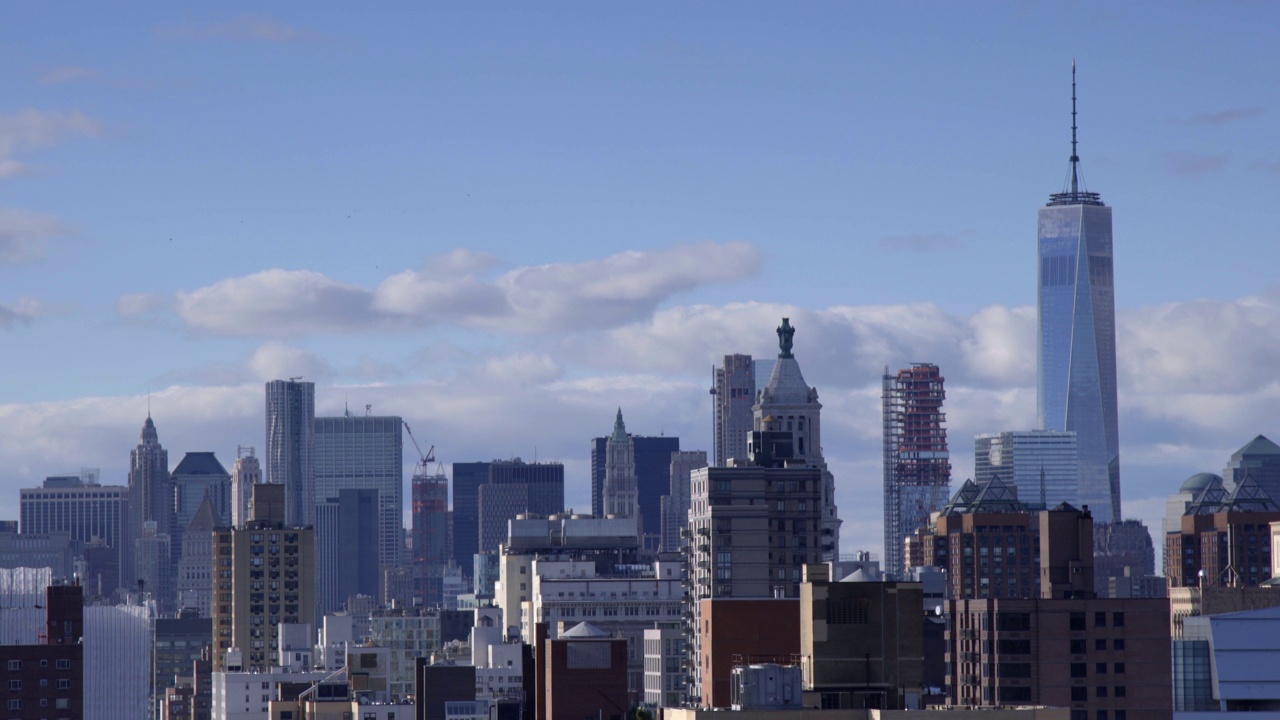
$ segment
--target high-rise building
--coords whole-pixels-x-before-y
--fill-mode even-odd
[[[231,524],[238,527],[249,518],[249,501],[252,491],[252,486],[263,481],[261,465],[255,455],[255,447],[237,446],[237,458],[231,473]]]
[[[1075,71],[1073,64],[1072,141],[1068,187],[1050,196],[1050,201],[1038,214],[1038,417],[1040,429],[1076,432],[1078,441],[1080,474],[1079,503],[1089,506],[1101,521],[1121,520],[1112,234],[1112,212],[1096,192],[1087,192],[1080,177],[1076,138]]]
[[[713,397],[714,455],[715,467],[725,467],[732,458],[746,459],[748,438],[753,428],[753,417],[752,410],[756,396],[755,365],[750,355],[734,354],[724,356],[723,367],[713,367],[713,385],[710,391]]]
[[[231,478],[213,452],[188,452],[170,474],[175,490],[175,513],[172,527],[168,530],[171,540],[172,563],[174,572],[178,574],[184,546],[184,534],[207,496],[211,504],[214,516],[213,526],[225,526],[230,524],[230,496]]]
[[[1217,483],[1209,482],[1184,512],[1179,530],[1165,535],[1165,570],[1170,588],[1189,587],[1226,587],[1237,588],[1255,586],[1271,579],[1272,547],[1269,523],[1280,521],[1280,506],[1246,473],[1242,480],[1229,492]]]
[[[620,407],[617,412],[614,429],[606,444],[606,455],[604,489],[604,514],[619,517],[641,517],[636,474],[634,442],[626,431]]]
[[[780,350],[764,388],[759,391],[752,411],[754,432],[768,435],[767,442],[788,448],[784,466],[820,469],[822,480],[819,487],[820,547],[822,561],[838,560],[841,521],[838,515],[835,499],[834,477],[827,469],[821,441],[821,408],[816,387],[808,387],[792,352],[795,329],[789,324],[789,318],[782,318],[782,325],[776,329]],[[758,457],[752,461],[758,464],[769,462]],[[764,448],[752,448],[749,452],[764,452]],[[756,442],[757,436],[753,433],[752,442]]]
[[[128,481],[128,507],[129,533],[121,554],[122,568],[121,585],[132,590],[140,576],[136,568],[137,541],[143,537],[144,523],[153,522],[157,525],[153,536],[159,534],[167,536],[174,524],[175,490],[170,477],[167,452],[160,444],[155,425],[149,414],[143,425],[140,442],[131,453]]]
[[[176,610],[176,589],[174,565],[172,559],[175,553],[169,533],[161,532],[156,521],[144,521],[142,535],[135,540],[134,565],[137,578],[136,587],[140,592],[149,593],[155,600],[157,608],[163,613],[169,613]]]
[[[458,568],[471,568],[481,543],[480,487],[488,484],[509,485],[528,484],[528,506],[523,512],[546,515],[562,512],[564,508],[564,466],[559,463],[527,463],[517,458],[513,460],[496,460],[489,462],[453,463],[453,557]],[[497,522],[504,527],[507,519],[490,513],[490,524]]]
[[[380,494],[376,489],[340,489],[337,497],[328,499],[317,508],[316,544],[317,562],[317,583],[316,592],[320,610],[328,614],[342,609],[349,598],[360,594],[376,597],[380,596],[382,574],[379,561],[380,533],[379,500]]]
[[[890,578],[903,579],[906,572],[905,539],[915,533],[947,500],[951,470],[942,405],[945,398],[944,380],[936,364],[914,363],[892,376],[887,371],[883,377],[883,435],[884,533],[885,571]]]
[[[442,604],[442,578],[451,556],[451,539],[449,529],[449,482],[447,476],[440,472],[433,472],[425,460],[416,467],[411,481],[412,503],[412,536],[414,593],[427,607]]]
[[[636,484],[642,527],[641,532],[649,549],[656,549],[661,533],[661,497],[669,492],[672,453],[681,450],[679,437],[630,435],[634,448]],[[591,450],[592,484],[592,514],[602,518],[607,513],[604,504],[604,486],[606,470],[608,437],[592,438]]]
[[[315,502],[320,503],[337,499],[340,489],[369,489],[378,491],[377,502],[379,549],[376,561],[381,566],[376,570],[379,578],[385,568],[401,565],[404,544],[403,517],[403,422],[399,416],[342,416],[314,418],[314,452]]]
[[[207,618],[211,615],[213,592],[213,554],[212,533],[216,527],[226,527],[226,523],[220,522],[210,499],[206,495],[182,535],[177,580],[178,609],[195,608],[201,617]]]
[[[77,476],[47,478],[42,488],[25,488],[20,490],[20,527],[22,535],[34,534],[67,533],[73,542],[88,546],[93,545],[93,553],[100,567],[110,568],[104,576],[91,575],[86,581],[92,595],[110,595],[120,584],[119,565],[126,520],[126,500],[129,489],[125,486],[107,486],[85,483]]]
[[[681,538],[683,530],[687,528],[689,507],[691,502],[690,481],[692,471],[708,466],[706,451],[679,451],[672,454],[669,493],[661,498],[662,528],[661,552],[679,552],[684,544]]]
[[[1260,434],[1233,454],[1223,474],[1224,485],[1229,490],[1234,489],[1243,479],[1246,474],[1250,475],[1268,496],[1273,498],[1280,497],[1280,446]]]
[[[45,621],[37,644],[0,644],[0,667],[5,668],[7,685],[5,718],[34,720],[51,717],[79,720],[86,717],[85,670],[85,632],[83,590],[78,584],[47,585],[44,594]]]
[[[214,533],[214,579],[217,596],[213,605],[214,649],[214,673],[226,670],[227,650],[238,649],[242,669],[247,672],[261,672],[280,661],[277,626],[288,623],[314,624],[314,530],[309,527],[291,526],[285,522],[285,510],[289,505],[282,484],[260,484],[253,487],[250,518],[242,527],[217,529]]]
[[[266,384],[266,444],[265,483],[285,485],[286,524],[296,526],[315,525],[315,477],[313,460],[315,421],[315,385],[311,382],[302,382],[292,379],[271,381]]]
[[[1041,430],[1031,430],[979,435],[975,438],[975,458],[974,481],[980,484],[997,475],[1007,484],[1016,486],[1019,498],[1025,503],[1045,508],[1053,507],[1064,502],[1077,506],[1081,503],[1078,497],[1079,464],[1076,433]]]

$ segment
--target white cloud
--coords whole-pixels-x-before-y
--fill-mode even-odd
[[[17,325],[29,325],[35,318],[52,313],[54,308],[31,297],[20,297],[16,303],[11,305],[0,303],[0,329],[9,329]]]
[[[102,132],[99,123],[78,111],[70,112],[44,111],[29,108],[12,114],[0,114],[0,178],[29,173],[31,167],[13,158],[18,154],[31,152],[52,146],[68,138],[79,136],[95,137]]]
[[[172,302],[168,297],[147,293],[136,293],[122,296],[117,302],[116,313],[124,317],[132,317],[149,315],[163,311],[171,308]]]
[[[53,216],[14,208],[0,208],[0,265],[26,263],[43,257],[50,239],[58,237],[67,237],[74,234],[73,230]]]
[[[732,281],[750,276],[758,268],[758,254],[753,246],[741,243],[703,243],[650,252],[627,252],[597,260],[518,268],[492,279],[482,274],[497,262],[493,257],[460,249],[429,260],[423,269],[406,271],[386,278],[374,291],[337,281],[315,271],[274,269],[218,282],[210,286],[176,294],[176,314],[193,329],[226,335],[267,336],[357,332],[447,324],[520,334],[592,330],[641,320],[674,295],[706,284]],[[149,296],[130,295],[118,302],[118,312],[129,315],[156,306]]]
[[[246,362],[247,368],[257,380],[264,381],[292,377],[303,377],[311,381],[323,380],[332,376],[332,370],[328,364],[315,353],[272,340],[262,345],[253,352]]]

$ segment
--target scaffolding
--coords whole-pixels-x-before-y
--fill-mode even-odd
[[[885,572],[888,577],[902,578],[906,570],[905,540],[946,503],[949,494],[950,466],[942,404],[945,398],[944,381],[936,364],[913,363],[891,376],[886,368],[882,383],[883,429],[884,517]]]

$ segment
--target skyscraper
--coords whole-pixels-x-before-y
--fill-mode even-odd
[[[249,502],[252,491],[252,486],[262,482],[262,470],[259,462],[255,455],[255,447],[237,446],[237,459],[232,469],[231,488],[231,522],[233,526],[239,526],[249,519]]]
[[[752,408],[755,402],[756,388],[754,365],[751,355],[734,354],[724,356],[723,367],[713,367],[713,385],[711,392],[713,399],[714,443],[714,461],[716,467],[726,467],[730,458],[746,459],[748,437],[753,428]]]
[[[403,422],[399,416],[342,416],[314,418],[314,496],[317,503],[337,501],[340,489],[370,489],[378,491],[379,547],[377,557],[368,559],[379,564],[378,575],[386,568],[400,566],[404,547],[403,512]]]
[[[646,545],[651,549],[656,549],[661,533],[661,497],[669,492],[672,454],[680,450],[680,438],[670,436],[647,436],[630,434],[634,447],[637,493]],[[592,438],[591,450],[592,484],[592,514],[601,517],[606,514],[604,507],[604,487],[608,437]]]
[[[1100,522],[1121,520],[1117,403],[1114,294],[1111,209],[1102,202],[1098,193],[1086,191],[1080,176],[1076,134],[1075,68],[1073,63],[1072,144],[1068,185],[1063,192],[1052,194],[1047,205],[1038,212],[1038,418],[1040,429],[1076,432],[1080,462],[1080,503],[1087,504]]]
[[[138,578],[136,558],[139,540],[143,538],[145,522],[156,522],[151,537],[162,535],[167,538],[174,521],[175,490],[170,477],[167,452],[159,442],[156,427],[149,413],[142,428],[140,442],[131,453],[128,483],[128,506],[127,511],[129,531],[121,557],[122,573],[121,581],[124,588],[135,589]],[[153,538],[148,544],[156,542]]]
[[[296,526],[315,525],[315,506],[313,453],[314,449],[315,383],[292,380],[271,380],[266,385],[266,430],[267,452],[265,471],[266,483],[285,485],[286,524]]]
[[[481,487],[489,484],[506,485],[527,485],[528,506],[519,511],[545,515],[562,512],[564,508],[564,466],[559,463],[527,463],[518,458],[506,461],[496,460],[489,462],[453,463],[453,556],[459,568],[473,568],[475,554],[481,551],[482,526]],[[487,519],[490,525],[498,522],[503,529],[510,517],[503,517],[491,511]]]
[[[639,503],[635,461],[635,449],[633,439],[627,434],[620,407],[617,412],[614,429],[606,444],[606,456],[604,490],[604,514],[620,517],[641,517]]]
[[[1272,498],[1280,497],[1280,447],[1264,436],[1259,435],[1231,455],[1229,462],[1223,473],[1223,483],[1228,490],[1232,490],[1241,483],[1247,473]]]
[[[433,472],[424,457],[415,469],[411,482],[412,502],[412,535],[414,595],[421,598],[425,605],[434,606],[443,602],[442,581],[444,570],[452,557],[451,552],[449,513],[449,480],[443,472]]]
[[[816,388],[807,385],[792,351],[795,329],[789,324],[789,318],[782,318],[782,325],[776,329],[780,350],[765,387],[758,392],[752,411],[754,432],[784,433],[788,437],[791,453],[787,467],[820,468],[822,481],[820,489],[821,561],[837,560],[841,521],[838,516],[835,500],[834,477],[827,469],[821,441],[821,406]]]
[[[883,395],[884,550],[886,574],[895,579],[902,579],[907,568],[904,541],[946,503],[949,490],[950,466],[942,406],[945,397],[944,380],[937,366],[925,363],[915,363],[894,375],[884,374],[883,379]]]
[[[679,552],[684,545],[681,538],[682,531],[687,528],[691,497],[690,479],[692,471],[708,466],[706,451],[679,451],[672,453],[670,473],[671,477],[669,493],[661,498],[662,534],[660,549],[664,552]]]
[[[1055,507],[1064,502],[1079,507],[1078,490],[1079,465],[1076,433],[1041,430],[1031,430],[979,435],[975,438],[975,458],[974,481],[980,485],[997,474],[1004,482],[1017,488],[1019,498],[1026,504],[1046,509]]]

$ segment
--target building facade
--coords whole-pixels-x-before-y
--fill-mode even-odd
[[[341,416],[315,418],[314,425],[315,502],[320,503],[338,499],[339,491],[346,489],[367,489],[377,491],[378,552],[376,560],[380,576],[384,568],[401,566],[404,545],[403,522],[403,421],[398,416]]]
[[[626,431],[620,407],[617,412],[614,429],[606,444],[605,476],[603,493],[604,514],[619,517],[631,517],[642,518],[639,503],[639,493],[637,483],[634,442]]]
[[[140,442],[131,452],[128,482],[128,532],[121,555],[121,584],[128,589],[134,589],[139,576],[136,566],[137,542],[143,537],[144,523],[155,522],[158,534],[168,536],[174,524],[175,490],[170,477],[167,452],[160,443],[154,422],[148,414],[142,430]]]
[[[636,485],[640,515],[643,520],[641,531],[647,547],[655,550],[660,542],[661,526],[661,497],[669,492],[672,453],[681,450],[679,437],[630,435],[634,450]],[[600,518],[607,514],[604,503],[604,488],[609,436],[592,439],[591,449],[592,489],[592,514]]]
[[[426,606],[436,606],[442,602],[442,579],[444,571],[452,557],[449,514],[449,478],[441,472],[433,472],[424,464],[419,464],[411,479],[412,511],[413,592]]]
[[[1023,502],[1042,508],[1053,507],[1064,502],[1078,507],[1079,463],[1076,433],[1044,430],[1012,431],[976,436],[975,441],[974,482],[983,483],[996,474],[1006,483],[1015,486]]]
[[[660,550],[664,552],[680,552],[684,544],[682,537],[687,528],[689,507],[691,502],[690,483],[691,475],[694,470],[708,466],[706,451],[679,451],[672,454],[670,475],[671,479],[669,492],[661,500],[662,530]]]
[[[237,446],[237,458],[231,473],[231,524],[238,527],[249,519],[249,503],[253,485],[261,483],[263,479],[261,466],[255,455],[255,447]]]
[[[458,568],[472,568],[474,554],[480,551],[481,532],[480,523],[480,487],[488,484],[509,485],[528,484],[529,506],[525,512],[546,515],[562,512],[564,504],[564,466],[559,463],[527,463],[517,458],[512,460],[496,460],[488,462],[453,463],[453,557]],[[501,518],[503,524],[511,518]]]
[[[951,470],[942,405],[945,398],[944,379],[936,365],[916,363],[894,375],[885,374],[882,383],[885,572],[892,578],[904,578],[907,567],[904,544],[947,500]]]
[[[122,545],[127,517],[127,487],[86,484],[77,475],[65,478],[48,478],[42,488],[25,488],[20,490],[20,533],[42,535],[65,532],[75,544],[88,545],[97,541],[105,554],[115,557],[106,572],[91,575],[85,579],[85,585],[92,586],[91,595],[110,595],[119,585],[119,555]]]
[[[717,467],[727,466],[732,458],[743,459],[747,457],[748,437],[754,428],[753,409],[756,393],[755,365],[750,355],[734,354],[724,356],[722,367],[713,367],[713,382],[711,390],[713,407],[714,443],[714,462]]]
[[[1078,502],[1089,507],[1101,521],[1121,521],[1112,232],[1112,213],[1097,193],[1087,191],[1081,183],[1076,145],[1074,69],[1073,65],[1072,150],[1068,188],[1054,194],[1038,214],[1037,401],[1039,427],[1046,430],[1073,431],[1077,434],[1080,475]]]
[[[272,380],[266,384],[266,442],[265,483],[285,485],[286,525],[301,527],[315,525],[315,491],[314,445],[315,415],[315,384],[292,380]]]

